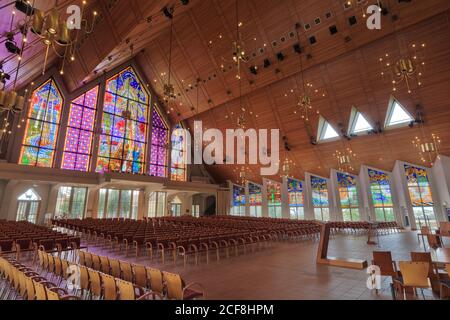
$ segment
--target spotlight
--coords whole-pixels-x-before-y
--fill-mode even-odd
[[[5,42],[5,46],[8,52],[12,54],[20,54],[21,52],[20,48],[18,48],[15,41],[8,40]]]
[[[269,59],[265,59],[264,62],[264,68],[267,68],[271,66],[271,63]]]
[[[190,1],[188,0],[181,0],[182,5],[188,5]]]
[[[294,52],[298,53],[299,54],[303,53],[302,52],[302,49],[299,43],[298,43],[293,46]]]
[[[282,52],[278,52],[280,53],[276,53],[278,54],[276,55],[278,60],[281,61],[283,61],[285,58],[284,54]]]
[[[258,73],[258,67],[256,66],[251,66],[249,69],[252,74],[257,75]]]
[[[15,3],[15,5],[16,9],[22,12],[28,16],[32,16],[34,13],[34,9],[32,5],[25,1],[21,0],[16,0]]]
[[[162,11],[164,15],[165,16],[169,19],[173,19],[173,14],[174,10],[175,9],[171,8],[164,7],[162,10]]]

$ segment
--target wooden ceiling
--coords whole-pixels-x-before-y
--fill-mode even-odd
[[[133,57],[140,65],[146,79],[160,97],[168,77],[170,20],[161,15],[162,7],[175,5],[172,68],[171,77],[177,96],[165,109],[172,121],[186,120],[191,126],[194,119],[201,119],[205,128],[235,128],[241,102],[247,111],[248,127],[267,129],[279,127],[292,149],[287,155],[295,164],[291,174],[301,179],[306,171],[326,176],[337,165],[332,153],[349,145],[357,155],[356,171],[362,163],[390,171],[396,159],[420,164],[420,158],[411,145],[411,140],[421,132],[418,128],[405,128],[385,131],[381,134],[354,138],[344,144],[343,140],[315,145],[310,144],[310,136],[317,134],[318,116],[313,116],[307,126],[295,112],[298,108],[297,103],[302,93],[302,77],[312,85],[313,110],[317,110],[337,129],[346,131],[352,106],[356,106],[371,123],[384,122],[392,87],[389,82],[380,78],[381,66],[378,59],[387,52],[392,56],[399,56],[410,43],[426,43],[426,67],[421,88],[414,88],[411,95],[401,86],[395,96],[412,114],[419,103],[424,108],[426,134],[435,133],[442,138],[441,153],[450,155],[449,109],[450,93],[450,1],[444,0],[399,2],[395,0],[381,1],[389,12],[382,17],[382,30],[368,30],[362,15],[364,6],[358,6],[356,0],[352,0],[352,8],[344,10],[344,0],[239,0],[239,21],[243,23],[240,32],[250,61],[242,65],[242,101],[239,97],[239,86],[236,76],[236,67],[232,62],[232,43],[236,38],[236,13],[234,0],[193,0],[185,7],[177,1],[116,0],[95,0],[89,7],[98,10],[100,18],[94,30],[79,46],[74,63],[68,64],[63,78],[69,90],[73,90],[102,73]],[[40,73],[43,61],[43,45],[37,44],[27,49],[19,76],[20,83],[24,85]],[[237,166],[217,165],[208,168],[218,182],[237,178]],[[0,26],[3,31],[10,27],[6,8],[1,10]],[[259,166],[250,166],[251,178],[260,182]],[[299,42],[304,52],[299,56],[292,48]],[[11,60],[6,64],[7,70],[14,71],[16,62]],[[258,75],[250,74],[249,67],[258,65]],[[351,26],[347,19],[355,15],[357,23]],[[271,61],[271,67],[263,68],[264,58]],[[337,34],[330,35],[330,26],[337,27]],[[41,6],[50,1],[36,0],[36,6]],[[276,55],[282,51],[284,61],[278,61]],[[308,41],[312,35],[318,40],[314,45]],[[60,1],[59,7],[64,8],[70,1]],[[9,56],[1,50],[1,60]],[[311,24],[310,30],[305,30],[304,24]],[[315,23],[315,18],[320,18],[320,24]]]

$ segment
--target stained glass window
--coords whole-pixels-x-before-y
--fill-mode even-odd
[[[277,182],[269,180],[266,180],[267,200],[269,217],[274,218],[282,218],[281,201],[281,184]]]
[[[249,195],[249,202],[250,216],[255,217],[261,217],[262,215],[262,190],[261,186],[250,182],[248,183]]]
[[[172,133],[172,138],[171,165],[171,180],[176,181],[186,181],[187,175],[186,170],[187,166],[187,140],[186,131],[182,128],[181,124],[178,124]]]
[[[151,176],[162,177],[167,177],[167,155],[168,133],[169,131],[167,126],[161,116],[156,109],[155,106],[152,111],[152,128],[151,147],[151,151],[150,168],[149,172]]]
[[[98,86],[97,86],[74,100],[71,104],[69,116],[68,125],[65,141],[64,151],[62,165],[62,169],[82,171],[89,171],[89,165],[90,167],[92,142],[94,134],[94,129],[96,117],[98,90]]]
[[[290,215],[291,219],[304,219],[304,208],[303,187],[302,182],[294,179],[287,179],[288,189],[289,205]]]
[[[356,179],[355,177],[344,173],[339,172],[337,173],[338,189],[340,197],[340,202],[344,221],[360,221],[359,203]]]
[[[329,203],[327,181],[327,179],[314,176],[311,176],[312,199],[314,210],[315,220],[330,221]]]
[[[63,103],[63,99],[53,79],[50,79],[32,93],[30,106],[27,118],[26,129],[19,160],[19,164],[42,167],[52,167],[53,164],[57,140]]]
[[[390,178],[388,174],[383,172],[372,169],[368,169],[369,181],[371,193],[372,201],[374,206],[376,221],[395,221],[390,182]]]
[[[434,205],[428,175],[426,169],[409,165],[404,165],[407,180],[407,184],[413,210],[417,227],[419,228],[423,226],[437,227],[437,225],[434,210]]]
[[[231,214],[234,215],[241,216],[245,216],[245,202],[246,204],[245,197],[245,188],[241,186],[237,185],[233,185],[232,192],[233,192],[232,199],[232,203]]]
[[[140,174],[144,173],[147,140],[148,124],[149,96],[143,88],[134,70],[130,67],[106,81],[106,88],[102,121],[102,132],[100,136],[97,166],[97,172],[117,172],[136,173]]]

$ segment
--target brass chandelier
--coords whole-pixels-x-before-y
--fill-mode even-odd
[[[420,137],[416,136],[412,141],[412,145],[418,154],[422,163],[426,164],[427,162],[431,165],[433,165],[434,158],[439,157],[439,150],[441,142],[440,138],[437,134],[433,133],[428,136],[425,131],[425,127],[422,113],[420,110],[417,112],[418,116],[417,122],[419,123],[420,131]]]
[[[354,171],[354,167],[353,163],[356,157],[356,153],[354,153],[352,149],[349,147],[345,148],[344,146],[344,149],[340,151],[338,150],[337,149],[333,155],[333,157],[336,159],[338,166],[339,171],[345,172],[349,172]]]
[[[98,14],[96,10],[92,11],[92,18],[90,23],[85,15],[87,2],[84,0],[82,1],[81,16],[81,22],[80,29],[75,32],[76,34],[74,38],[71,37],[71,30],[76,29],[75,22],[61,19],[63,16],[58,8],[58,0],[55,0],[55,4],[52,10],[47,14],[40,10],[34,8],[34,12],[31,25],[31,32],[38,36],[46,47],[46,51],[45,56],[42,74],[45,74],[50,47],[52,47],[56,55],[63,60],[62,65],[60,70],[60,74],[64,74],[64,66],[66,58],[70,55],[70,61],[75,61],[75,56],[76,44],[79,38],[80,31],[86,35],[93,32]],[[64,53],[62,54],[58,53],[58,48],[64,48]]]

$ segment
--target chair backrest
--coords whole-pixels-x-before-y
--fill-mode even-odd
[[[89,288],[89,277],[88,268],[84,266],[79,266],[80,276],[80,285],[81,289],[88,290]]]
[[[151,290],[158,293],[163,294],[164,289],[163,276],[161,271],[157,269],[147,267],[146,269],[147,273],[147,276],[149,280]]]
[[[92,254],[92,268],[97,271],[101,271],[101,261],[99,256],[95,254]]]
[[[35,294],[36,300],[47,300],[46,288],[45,288],[44,284],[41,283],[33,280],[35,290]]]
[[[402,274],[403,281],[403,285],[407,287],[426,288],[430,288],[430,282],[428,276],[430,266],[428,262],[401,261],[399,264],[400,270]]]
[[[59,301],[60,299],[60,298],[57,292],[53,291],[48,288],[44,288],[46,289],[47,299],[53,301]]]
[[[135,284],[140,287],[145,288],[149,287],[148,286],[148,281],[147,274],[145,266],[141,265],[133,265],[133,271],[135,279]]]
[[[449,278],[450,276],[450,264],[446,264],[446,271],[447,271]]]
[[[85,266],[89,268],[92,268],[92,254],[88,252],[85,252]]]
[[[440,239],[437,235],[431,234],[427,234],[427,240],[430,248],[434,248],[435,249],[441,247],[442,247],[442,245]]]
[[[114,277],[103,273],[101,275],[101,280],[103,285],[104,295],[103,295],[105,300],[117,300],[117,291],[115,279]]]
[[[85,261],[85,252],[80,250],[79,252],[78,250],[79,254],[79,264],[85,266],[86,262]]]
[[[119,261],[115,259],[109,259],[109,263],[111,267],[111,275],[115,277],[116,278],[121,278],[121,273]]]
[[[64,276],[62,272],[63,272],[62,267],[62,259],[57,256],[54,257],[55,270],[55,274],[59,276]]]
[[[127,262],[121,261],[119,262],[122,275],[121,279],[122,279],[129,282],[133,282],[133,273],[131,264]]]
[[[423,235],[427,235],[430,234],[430,228],[427,226],[422,226],[420,230],[422,230],[419,232]]]
[[[110,263],[108,258],[103,256],[100,256],[101,268],[101,270],[100,271],[106,274],[110,274]]]
[[[131,282],[125,281],[120,279],[116,279],[117,286],[119,291],[119,300],[125,300],[129,301],[132,300],[136,300],[136,296],[134,286]]]
[[[61,266],[62,264],[61,269],[62,267],[61,276],[65,279],[67,279],[69,277],[68,270],[69,266],[69,262],[66,260],[61,260]]]
[[[180,275],[167,272],[163,272],[164,282],[165,280],[167,291],[167,298],[170,300],[183,300],[183,282],[180,276]]]
[[[381,275],[388,276],[396,276],[396,271],[394,268],[394,263],[392,259],[392,256],[390,251],[373,251],[373,264],[379,267],[381,272]]]
[[[27,299],[30,300],[35,300],[36,297],[35,292],[34,284],[32,278],[28,277],[26,277]]]
[[[434,274],[434,270],[432,264],[432,260],[431,253],[429,252],[411,252],[411,260],[414,262],[425,262],[429,264],[429,275],[432,279],[433,278],[437,275]]]
[[[102,291],[101,282],[101,278],[99,272],[91,269],[88,270],[90,286],[90,291],[94,296],[99,297],[101,296]]]

